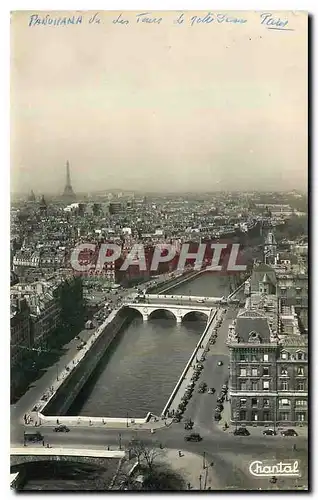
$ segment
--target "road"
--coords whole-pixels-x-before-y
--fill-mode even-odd
[[[184,418],[191,418],[200,429],[210,429],[215,426],[220,427],[220,425],[214,421],[213,416],[216,405],[216,399],[223,384],[228,380],[229,372],[228,368],[229,364],[229,355],[227,346],[225,344],[227,337],[229,325],[237,315],[237,308],[232,306],[228,310],[223,321],[221,326],[218,331],[218,335],[215,344],[211,346],[203,366],[199,382],[206,382],[208,387],[213,387],[217,390],[214,395],[206,393],[201,394],[197,392],[198,388],[198,384],[196,384],[194,395],[190,400],[184,414]],[[218,366],[220,360],[224,365]]]
[[[137,436],[148,445],[158,447],[160,442],[165,449],[179,449],[185,452],[189,451],[204,456],[208,464],[212,463],[220,482],[226,487],[232,485],[242,484],[246,488],[268,487],[268,481],[262,481],[258,478],[253,478],[248,471],[249,464],[256,459],[288,459],[301,458],[303,469],[305,464],[304,459],[307,455],[307,440],[300,437],[287,440],[279,436],[275,437],[264,437],[260,435],[245,437],[235,436],[225,433],[216,432],[200,429],[203,440],[199,443],[191,443],[184,441],[185,432],[182,423],[166,428],[162,428],[152,435],[149,431],[132,431],[128,429],[120,432],[113,430],[93,429],[87,428],[83,430],[72,429],[68,434],[55,433],[52,428],[40,428],[45,439],[53,448],[92,449],[104,449],[117,450],[126,448],[132,438]],[[292,445],[297,442],[297,452],[292,452]],[[238,465],[237,461],[238,454],[240,461]],[[38,448],[43,448],[41,443]]]

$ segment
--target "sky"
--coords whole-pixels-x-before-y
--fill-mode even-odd
[[[230,190],[275,190],[306,189],[308,156],[307,145],[308,104],[307,17],[305,13],[276,12],[268,19],[279,24],[264,24],[260,12],[243,12],[212,13],[207,19],[212,22],[197,22],[198,17],[204,18],[209,12],[184,12],[183,24],[174,23],[182,12],[156,12],[139,18],[163,18],[159,23],[137,22],[136,12],[124,12],[122,17],[128,24],[113,23],[121,12],[103,12],[98,14],[99,23],[89,23],[94,12],[52,12],[14,12],[11,18],[11,191],[59,194],[64,190],[66,160],[70,162],[72,185],[75,192],[107,191],[113,189],[166,192]],[[30,15],[38,15],[38,21],[47,14],[51,20],[67,16],[83,16],[81,24],[64,26],[30,25]],[[230,22],[234,18],[244,19],[245,23]],[[284,31],[267,28],[284,26]]]

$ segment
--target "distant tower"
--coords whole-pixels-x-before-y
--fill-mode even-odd
[[[67,199],[67,201],[74,201],[76,198],[76,196],[72,189],[70,175],[70,168],[68,160],[66,163],[66,184],[64,189],[63,198]]]
[[[272,232],[268,232],[267,236],[265,240],[264,251],[264,260],[265,264],[273,264],[276,256],[277,256],[277,243],[274,235]]]
[[[37,201],[36,200],[33,190],[31,190],[31,192],[28,198],[28,201],[35,202],[33,201]]]
[[[47,210],[47,204],[45,200],[44,195],[42,195],[42,197],[40,201],[39,207],[41,212],[46,212]]]

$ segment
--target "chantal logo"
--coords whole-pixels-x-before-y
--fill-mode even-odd
[[[276,476],[293,477],[300,477],[299,466],[299,461],[296,460],[289,462],[268,463],[268,461],[265,465],[263,461],[253,461],[249,466],[249,471],[253,476],[260,477]]]

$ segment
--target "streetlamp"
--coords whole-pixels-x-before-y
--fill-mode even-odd
[[[58,382],[59,378],[59,366],[57,362],[56,369],[56,379]]]
[[[128,428],[129,427],[128,418],[128,413],[127,411],[126,418],[126,427]]]
[[[119,436],[119,450],[123,449],[122,448],[121,434],[120,432],[118,438]]]
[[[205,456],[205,452],[203,452],[203,469],[207,468],[206,467]]]

